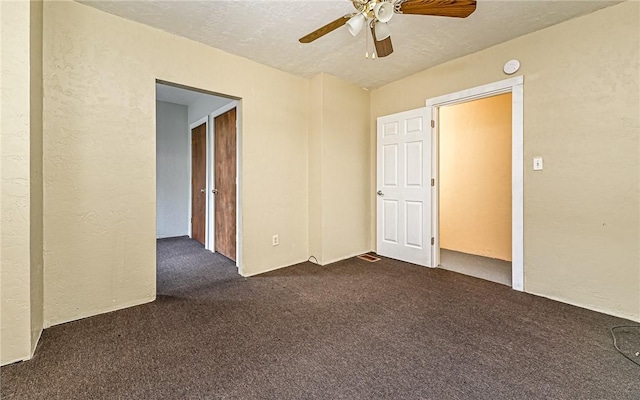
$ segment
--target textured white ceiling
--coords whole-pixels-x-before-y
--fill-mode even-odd
[[[324,72],[366,88],[374,88],[461,56],[472,53],[511,39],[617,3],[622,1],[556,0],[514,0],[502,1],[478,0],[477,10],[466,19],[461,19],[412,15],[395,15],[389,23],[395,52],[386,58],[374,60],[364,58],[366,41],[364,31],[354,38],[343,27],[309,44],[300,44],[297,39],[344,14],[351,13],[354,9],[350,0],[314,0],[282,1],[247,0],[167,1],[142,0],[128,1],[99,1],[89,0],[82,3],[125,18],[143,23],[300,76],[307,77]]]

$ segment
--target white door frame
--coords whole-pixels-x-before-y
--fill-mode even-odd
[[[431,112],[434,128],[432,139],[432,166],[433,176],[439,178],[438,129],[439,129],[438,112],[439,107],[467,102],[506,93],[512,93],[512,288],[519,291],[524,291],[524,259],[523,218],[523,178],[524,170],[523,157],[524,129],[523,106],[523,75],[512,78],[433,98],[426,100],[426,106]],[[432,230],[434,234],[434,246],[432,246],[432,256],[435,266],[440,265],[439,222],[439,205],[438,201],[439,191],[439,179],[436,179],[436,184],[432,193]]]
[[[189,185],[190,189],[189,204],[189,236],[191,237],[192,226],[191,225],[192,203],[192,161],[191,138],[191,130],[205,123],[207,135],[206,136],[207,145],[206,164],[206,187],[205,240],[205,248],[211,252],[215,252],[215,204],[213,192],[215,179],[214,163],[215,145],[214,137],[215,131],[214,118],[223,114],[236,107],[236,171],[237,175],[236,184],[236,265],[240,274],[242,275],[242,189],[241,169],[242,163],[242,143],[241,122],[242,118],[241,103],[239,100],[234,100],[229,103],[219,108],[189,125]]]

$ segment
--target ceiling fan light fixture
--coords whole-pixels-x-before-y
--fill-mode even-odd
[[[378,21],[379,22],[376,22],[374,27],[375,37],[377,41],[381,41],[384,40],[389,37],[391,32],[389,27],[387,23],[382,22]]]
[[[348,28],[349,33],[353,36],[356,36],[362,29],[366,20],[366,19],[364,15],[365,14],[359,13],[350,18],[348,22],[346,24]]]
[[[374,8],[374,15],[377,20],[384,23],[388,22],[392,17],[394,13],[394,5],[389,2],[383,1],[376,4]]]
[[[477,0],[349,0],[355,8],[356,13],[347,14],[334,20],[299,39],[300,43],[310,43],[345,25],[351,35],[357,36],[366,23],[374,37],[375,57],[380,58],[389,56],[393,51],[388,23],[395,14],[408,14],[457,18],[465,18],[472,14],[476,9]],[[369,34],[367,31],[367,39]]]

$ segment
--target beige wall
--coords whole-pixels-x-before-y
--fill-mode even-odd
[[[311,81],[310,99],[309,162],[309,214],[310,218],[309,231],[309,252],[323,265],[369,251],[370,205],[369,201],[370,183],[368,179],[369,161],[369,92],[324,73],[314,77]]]
[[[152,300],[155,296],[155,80],[159,79],[220,93],[241,97],[243,219],[244,273],[248,275],[304,261],[308,256],[308,115],[307,106],[309,81],[140,24],[125,20],[77,3],[65,2],[45,2],[44,45],[44,169],[45,193],[44,216],[45,268],[45,322],[47,326]],[[270,244],[272,234],[279,234],[281,244],[275,247]]]
[[[439,212],[440,244],[441,248],[503,260],[511,261],[512,220],[511,213],[511,143],[512,127],[511,122],[512,100],[511,93],[444,107],[439,108]]]
[[[0,364],[29,359],[42,329],[42,211],[41,145],[42,141],[41,80],[41,54],[42,40],[41,31],[42,3],[16,2],[0,2],[0,49],[1,65],[0,74],[1,100],[0,104],[1,192],[1,243],[0,247],[1,269],[1,327]]]
[[[427,98],[503,79],[502,64],[510,58],[520,58],[525,79],[525,283],[527,291],[640,321],[640,238],[639,67],[640,29],[637,23],[639,3],[624,3],[438,66],[373,91],[367,111],[366,92],[325,75],[307,80],[72,2],[45,2],[43,57],[44,93],[44,196],[45,325],[51,325],[152,300],[155,296],[155,79],[159,79],[241,97],[244,272],[249,275],[303,261],[318,247],[327,261],[374,247],[375,125],[363,120],[423,106]],[[38,79],[38,9],[25,2],[0,2],[1,58],[2,243],[0,247],[2,264],[2,363],[27,357],[39,331],[38,298],[43,295],[38,284],[42,264],[38,259],[39,176]],[[529,164],[533,155],[545,156],[545,171],[532,173]],[[271,247],[271,234],[280,234],[280,246]],[[313,106],[330,107],[317,114]],[[369,128],[368,140],[361,134]]]
[[[424,106],[425,99],[505,79],[501,66],[508,60],[516,57],[523,64],[519,74],[524,74],[524,180],[524,266],[526,291],[596,310],[640,321],[640,214],[640,175],[639,71],[640,27],[638,20],[640,2],[626,2],[525,36],[427,70],[372,91],[372,118]],[[531,161],[534,156],[544,156],[544,171],[532,171]],[[372,211],[372,244],[375,243],[375,216]],[[371,178],[374,183],[375,169],[372,161]],[[371,140],[375,144],[375,133],[372,129]]]

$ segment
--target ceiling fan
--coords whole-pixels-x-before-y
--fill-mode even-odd
[[[341,27],[346,24],[350,33],[355,37],[366,24],[370,27],[375,47],[375,52],[378,57],[386,57],[393,52],[388,23],[394,14],[410,14],[465,18],[476,10],[476,0],[350,0],[358,12],[342,16],[299,39],[300,43],[309,43]]]

